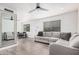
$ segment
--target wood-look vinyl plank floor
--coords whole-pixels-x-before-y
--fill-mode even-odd
[[[50,45],[41,43],[35,42],[34,41],[34,40],[30,38],[25,38],[27,39],[19,39],[18,41],[19,43],[17,44],[19,45],[8,49],[7,49],[0,51],[0,55],[49,55],[49,46]]]

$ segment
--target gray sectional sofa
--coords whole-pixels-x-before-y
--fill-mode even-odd
[[[50,43],[55,42],[60,39],[68,40],[70,38],[71,34],[72,33],[60,32],[38,32],[38,34],[39,35],[35,36],[35,41],[40,42],[46,43]]]
[[[70,41],[59,39],[61,40],[56,41],[55,43],[51,43],[49,46],[49,54],[52,55],[79,55],[79,34],[73,34],[69,40]]]
[[[50,43],[49,46],[49,54],[52,55],[79,55],[79,34],[77,33],[72,34],[69,32],[70,33],[64,32],[42,32],[38,33],[39,34],[35,37],[35,41],[40,42],[46,43]]]
[[[49,50],[49,54],[52,55],[79,55],[79,49],[77,48],[75,48],[71,47],[58,44],[54,43],[56,44],[51,44]]]

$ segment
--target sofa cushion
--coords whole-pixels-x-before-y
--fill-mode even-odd
[[[50,39],[50,37],[40,37],[40,39]]]
[[[43,41],[44,40],[48,42],[49,42],[49,39],[51,38],[47,37],[40,37],[39,41],[40,40]]]
[[[46,33],[45,35],[46,32],[43,32],[43,37],[46,37]]]
[[[36,36],[43,36],[43,32],[41,31],[37,33],[39,34]]]
[[[60,37],[61,39],[69,41],[70,37],[71,37],[71,33],[60,33]]]
[[[52,33],[53,37],[58,38],[60,38],[60,32],[54,32]]]
[[[62,39],[58,39],[60,40],[56,41],[56,44],[60,45],[67,46],[69,45],[69,41],[64,40]]]
[[[45,35],[47,37],[51,37],[51,35],[52,37],[51,32],[46,32]]]
[[[50,36],[49,42],[57,42],[55,41],[59,40],[59,38],[51,37]]]
[[[72,47],[79,48],[79,36],[76,36],[74,39],[69,42],[69,46]]]

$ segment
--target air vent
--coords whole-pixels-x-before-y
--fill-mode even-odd
[[[4,10],[9,12],[13,13],[15,12],[9,9],[5,8],[4,9]]]

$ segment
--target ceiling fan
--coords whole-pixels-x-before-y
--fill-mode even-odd
[[[38,9],[41,10],[48,11],[48,10],[41,7],[40,4],[41,3],[36,3],[36,8],[28,12],[30,13]]]

